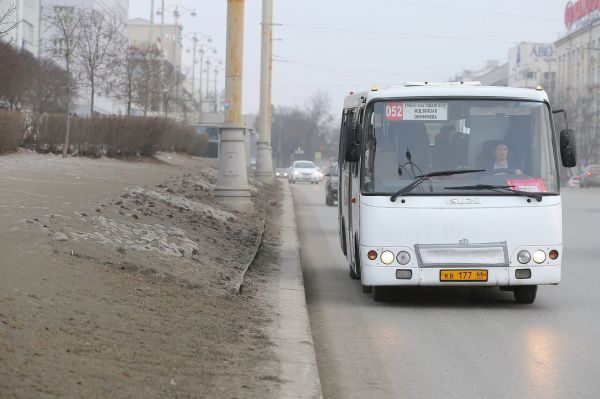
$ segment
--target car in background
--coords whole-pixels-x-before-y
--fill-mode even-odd
[[[286,168],[279,168],[275,169],[275,176],[279,178],[287,178],[288,176],[288,169]]]
[[[325,174],[325,187],[326,195],[325,200],[327,206],[333,206],[338,199],[339,173],[338,163],[334,163],[328,168]]]
[[[288,180],[291,184],[295,184],[297,182],[309,182],[315,184],[319,184],[321,177],[319,177],[317,165],[313,161],[299,160],[293,163],[289,170]]]
[[[317,171],[316,173],[319,178],[319,181],[323,181],[324,179],[324,174],[321,168],[317,166]]]
[[[600,186],[600,164],[593,164],[584,168],[584,169],[581,175],[580,188],[587,188],[593,186]]]
[[[578,176],[573,176],[568,180],[567,185],[568,187],[575,188],[580,188],[581,186],[581,176],[580,176],[576,175]]]

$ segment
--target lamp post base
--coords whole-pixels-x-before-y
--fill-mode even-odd
[[[244,212],[252,211],[254,207],[251,201],[251,195],[247,179],[244,132],[246,130],[240,126],[226,125],[221,127],[219,153],[217,182],[214,193],[217,200],[232,209]]]
[[[255,177],[259,180],[263,182],[268,183],[272,182],[274,177],[273,175],[272,154],[272,149],[268,142],[257,142],[257,160],[256,164]]]

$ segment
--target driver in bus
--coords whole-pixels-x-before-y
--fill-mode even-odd
[[[505,143],[501,142],[496,145],[492,151],[494,156],[494,161],[491,169],[500,171],[501,170],[506,173],[511,173],[515,175],[521,175],[523,174],[521,170],[515,168],[513,169],[510,164],[508,155],[509,151],[508,147]]]

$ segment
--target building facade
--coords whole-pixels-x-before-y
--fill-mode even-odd
[[[570,124],[575,130],[577,135],[580,164],[587,164],[600,161],[600,1],[590,1],[580,0],[573,2],[569,2],[565,10],[565,23],[567,30],[566,35],[554,43],[557,62],[556,95],[555,107],[567,109]]]
[[[182,58],[182,26],[173,24],[151,24],[150,21],[140,18],[136,18],[128,21],[128,36],[130,45],[139,48],[143,48],[149,44],[156,46],[162,53],[166,61],[170,63],[177,69],[181,66]]]
[[[557,68],[556,50],[554,44],[550,43],[538,43],[522,42],[509,49],[509,55],[508,66],[509,72],[508,85],[513,87],[534,88],[541,86],[547,91],[551,100],[555,96]]]
[[[10,16],[0,29],[13,26],[15,27],[4,40],[11,43],[20,49],[28,51],[36,56],[40,56],[40,45],[41,0],[4,0],[0,2],[0,15],[4,15],[11,10]]]

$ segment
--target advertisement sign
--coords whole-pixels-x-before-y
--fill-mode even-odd
[[[578,0],[574,2],[570,0],[566,6],[564,20],[565,18],[565,25],[569,30],[575,25],[591,16],[593,14],[597,14],[600,9],[600,0]]]

